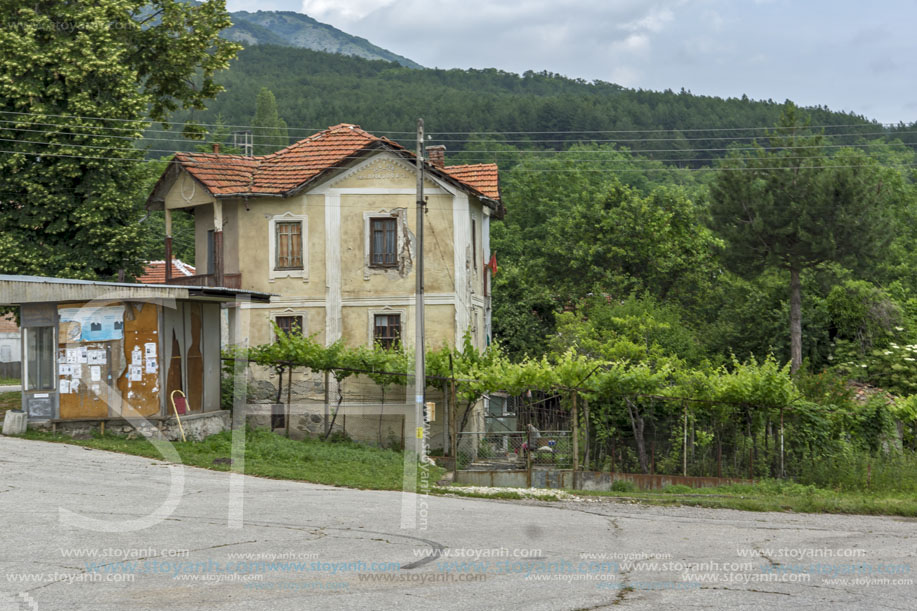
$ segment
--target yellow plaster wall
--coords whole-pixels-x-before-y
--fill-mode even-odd
[[[184,208],[211,203],[213,199],[212,195],[199,183],[195,180],[185,171],[181,171],[177,179],[167,193],[165,197],[165,208],[169,209]]]
[[[274,340],[271,322],[274,316],[302,316],[304,323],[304,331],[306,335],[314,335],[317,342],[324,344],[325,340],[325,309],[321,307],[314,307],[300,308],[294,305],[288,308],[280,303],[268,308],[250,309],[250,322],[249,339],[250,345],[257,345],[270,342]]]
[[[248,210],[240,204],[237,214],[239,225],[238,235],[240,256],[239,264],[244,288],[262,292],[273,293],[289,298],[324,299],[325,293],[324,195],[309,195],[290,198],[256,198],[248,202]],[[297,215],[307,215],[308,228],[304,238],[304,251],[308,252],[308,279],[298,278],[277,278],[271,281],[269,277],[269,238],[269,218],[288,212]]]

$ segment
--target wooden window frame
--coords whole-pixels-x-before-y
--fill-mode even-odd
[[[304,283],[308,281],[309,256],[308,247],[308,217],[303,214],[298,215],[289,211],[269,217],[268,232],[268,278],[270,282],[283,278],[301,278]],[[300,223],[300,267],[280,267],[280,246],[279,227],[286,223]]]
[[[278,271],[298,270],[302,270],[304,261],[303,252],[304,248],[303,233],[303,225],[302,220],[277,220],[274,224],[275,254],[274,269]],[[281,253],[283,241],[282,235],[287,236],[286,253]],[[299,252],[297,257],[293,245],[297,236],[299,243]],[[281,265],[281,259],[288,259],[289,265]],[[284,231],[285,229],[295,227],[299,229],[296,231]]]
[[[399,265],[398,238],[398,223],[399,219],[393,216],[369,217],[369,266],[373,268],[395,268]],[[383,253],[377,253],[375,236],[377,231],[382,231]],[[390,238],[391,252],[387,249]]]
[[[403,335],[402,336],[403,325],[402,315],[398,312],[394,313],[388,312],[378,312],[373,314],[373,333],[372,337],[374,345],[380,344],[387,349],[397,349],[401,347]],[[396,328],[396,333],[380,333],[380,330],[390,330]],[[380,319],[385,319],[385,325],[379,325]],[[391,324],[393,320],[397,322],[397,326]]]
[[[304,316],[301,314],[284,314],[280,315],[274,316],[273,320],[280,330],[281,333],[290,334],[294,334],[300,336],[304,335],[303,324],[304,326]],[[285,323],[289,320],[289,328]],[[295,328],[296,333],[293,332]]]

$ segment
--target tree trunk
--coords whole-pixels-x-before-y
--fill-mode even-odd
[[[649,474],[649,466],[646,452],[644,436],[644,420],[638,409],[632,404],[630,400],[626,398],[625,401],[627,405],[637,448],[638,457],[642,473]]]
[[[790,323],[791,345],[791,373],[796,373],[800,368],[802,364],[802,332],[801,309],[801,294],[800,271],[797,269],[791,269],[790,296]]]

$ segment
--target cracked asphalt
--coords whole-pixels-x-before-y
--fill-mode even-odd
[[[365,491],[250,477],[169,465],[164,462],[65,445],[0,437],[0,610],[251,609],[660,609],[917,609],[917,520],[906,518],[745,512],[679,507],[653,507],[609,501],[513,502],[452,497],[406,497],[427,504],[426,529],[401,529],[402,493]]]

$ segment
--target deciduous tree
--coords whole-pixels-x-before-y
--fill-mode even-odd
[[[189,3],[172,0],[97,0],[93,2],[62,2],[51,0],[9,0],[0,5],[0,196],[0,271],[85,278],[112,277],[121,269],[133,274],[140,270],[142,247],[138,187],[143,184],[143,151],[134,145],[151,121],[165,122],[174,109],[199,109],[221,89],[212,77],[227,65],[239,46],[219,39],[220,30],[231,25],[222,0]]]

